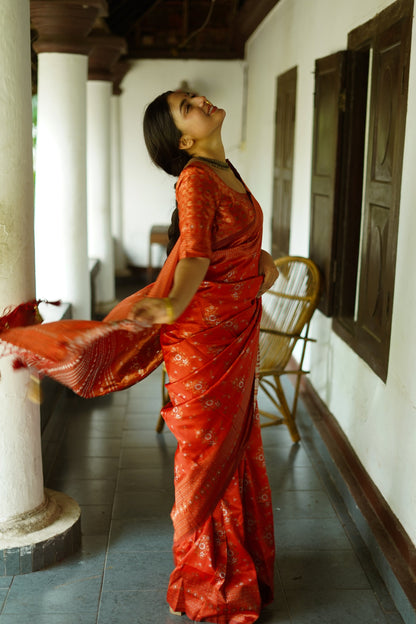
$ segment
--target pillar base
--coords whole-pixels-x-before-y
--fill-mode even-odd
[[[78,550],[81,544],[81,537],[80,508],[76,501],[65,494],[51,490],[45,488],[45,495],[49,500],[54,512],[51,518],[51,523],[43,528],[24,533],[17,531],[12,532],[0,530],[0,577],[25,574],[43,569],[61,560]]]

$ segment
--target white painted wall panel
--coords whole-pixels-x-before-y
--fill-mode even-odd
[[[414,175],[416,160],[416,66],[413,53],[410,70],[409,97],[402,186],[392,334],[388,377],[385,385],[354,352],[332,332],[331,321],[318,312],[314,318],[312,335],[319,339],[310,352],[311,381],[345,432],[363,464],[413,541],[416,542],[416,482],[412,476],[416,471],[416,391],[415,376],[416,330],[414,320],[416,297],[416,280],[413,275],[416,264],[416,248],[413,241],[416,231],[416,212],[414,206],[416,179]],[[275,77],[294,66],[298,66],[297,118],[296,126],[291,239],[290,253],[308,255],[312,129],[313,117],[314,63],[316,59],[346,48],[348,32],[366,21],[391,4],[389,0],[282,0],[252,36],[248,44],[246,57],[249,75],[247,149],[248,183],[260,189],[259,198],[265,214],[265,238],[269,239],[272,204],[272,175],[274,140]],[[413,36],[413,52],[415,47],[415,30]]]

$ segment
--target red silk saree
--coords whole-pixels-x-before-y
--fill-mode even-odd
[[[199,163],[186,167],[176,184],[181,233],[178,258],[195,256],[210,257],[210,265],[205,278],[188,308],[176,323],[161,328],[161,343],[169,380],[167,387],[171,401],[163,411],[165,421],[178,440],[175,462],[175,504],[171,514],[175,531],[173,548],[175,568],[171,575],[168,591],[168,602],[175,611],[185,612],[190,619],[225,624],[248,624],[257,620],[263,603],[271,602],[273,591],[274,544],[271,499],[264,461],[256,397],[256,372],[261,301],[257,296],[262,280],[258,275],[262,225],[262,214],[258,203],[248,194],[232,190],[209,168]]]
[[[191,620],[225,624],[251,624],[258,619],[262,606],[273,599],[274,538],[271,496],[264,460],[256,396],[256,371],[261,302],[257,296],[262,280],[258,273],[263,215],[258,204],[249,194],[231,190],[207,165],[196,163],[188,166],[178,179],[177,190],[181,235],[155,283],[121,302],[102,322],[84,321],[65,321],[3,331],[0,335],[0,342],[24,364],[56,379],[84,397],[97,396],[125,388],[145,377],[164,360],[169,378],[168,387],[170,402],[162,411],[166,422],[178,441],[174,470],[175,502],[171,515],[174,527],[174,569],[171,575],[167,594],[168,602],[174,611],[184,612]],[[175,268],[179,258],[192,257],[210,257],[208,272],[188,308],[174,324],[142,329],[137,322],[125,320],[131,307],[144,296],[165,297],[170,292]]]

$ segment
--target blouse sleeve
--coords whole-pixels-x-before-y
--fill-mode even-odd
[[[183,172],[177,184],[176,193],[179,214],[180,234],[180,244],[179,257],[200,257],[211,258],[212,252],[212,232],[217,203],[215,196],[215,186],[207,173],[202,168],[194,167],[188,167]]]

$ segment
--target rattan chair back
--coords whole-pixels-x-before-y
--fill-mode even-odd
[[[305,373],[303,367],[306,345],[309,340],[308,335],[310,321],[318,303],[320,291],[320,276],[318,268],[310,259],[296,256],[286,256],[276,260],[275,263],[279,271],[279,276],[272,288],[262,296],[263,309],[260,330],[260,367],[259,371],[260,387],[267,395],[277,409],[277,414],[260,410],[261,415],[267,417],[268,421],[261,426],[286,424],[294,442],[299,440],[300,436],[296,426],[295,419],[301,376]],[[296,375],[294,395],[291,408],[285,394],[285,390],[280,380],[281,375]],[[303,341],[299,359],[295,366],[288,370],[288,365],[295,347],[299,340]]]

